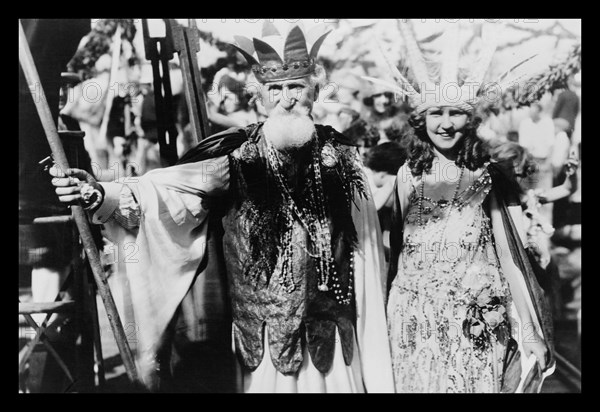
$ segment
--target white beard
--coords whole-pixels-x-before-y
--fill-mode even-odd
[[[265,136],[275,149],[281,152],[293,152],[305,146],[312,141],[315,128],[313,120],[306,114],[296,112],[281,112],[271,113],[268,119],[264,122],[263,129]]]

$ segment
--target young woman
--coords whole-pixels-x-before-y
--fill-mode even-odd
[[[490,162],[487,149],[475,133],[481,121],[466,104],[431,106],[413,112],[409,121],[413,129],[407,161],[398,171],[394,225],[391,237],[391,258],[387,310],[396,392],[498,392],[515,390],[520,376],[510,381],[504,379],[510,350],[516,342],[524,359],[534,355],[541,370],[547,369],[551,362],[544,312],[539,307],[540,288],[531,277],[522,250],[521,209],[513,187],[515,183],[497,164]]]

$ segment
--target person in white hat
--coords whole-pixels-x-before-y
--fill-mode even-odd
[[[269,118],[263,123],[231,129],[208,138],[186,153],[174,167],[151,171],[133,181],[99,184],[82,171],[52,171],[57,194],[64,203],[83,198],[96,224],[111,219],[138,230],[135,261],[128,268],[138,333],[138,365],[147,386],[155,388],[156,354],[166,327],[206,257],[208,227],[223,226],[222,247],[229,288],[233,341],[241,373],[241,392],[394,392],[384,302],[385,264],[377,216],[357,149],[331,127],[313,124],[311,108],[324,79],[324,69],[315,62],[318,51],[328,33],[321,31],[304,32],[295,25],[283,39],[269,22],[263,27],[263,39],[236,37],[237,47],[251,65]],[[283,54],[273,48],[278,42],[283,46]],[[76,177],[86,182],[77,186]]]
[[[379,133],[379,139],[377,144],[393,141],[400,143],[407,128],[408,112],[407,114],[406,106],[396,101],[399,96],[387,87],[381,84],[367,83],[362,92],[363,97],[362,101],[364,106],[365,120],[368,124],[376,128]]]

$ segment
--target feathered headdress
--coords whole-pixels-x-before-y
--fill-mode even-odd
[[[255,38],[251,39],[243,36],[233,36],[237,44],[232,44],[245,58],[251,66],[258,81],[265,82],[299,78],[314,73],[316,57],[323,42],[329,33],[323,25],[317,25],[307,32],[306,37],[300,26],[296,25],[291,28],[284,41],[274,24],[266,20],[262,30],[262,39]],[[310,50],[307,44],[311,44]]]
[[[483,37],[484,45],[475,62],[464,81],[459,82],[458,71],[461,44],[459,40],[459,29],[458,24],[450,24],[441,37],[442,47],[440,76],[439,81],[435,81],[430,78],[427,67],[427,63],[422,54],[417,42],[410,21],[399,22],[400,30],[405,41],[408,65],[415,80],[418,84],[414,85],[404,77],[395,65],[388,60],[384,52],[380,49],[396,84],[372,77],[362,76],[367,80],[380,85],[385,85],[393,91],[408,97],[411,105],[417,112],[421,112],[432,106],[454,106],[470,112],[482,97],[482,92],[490,90],[494,92],[495,96],[516,85],[521,84],[536,74],[537,55],[533,55],[513,66],[495,81],[483,87],[483,80],[496,50],[503,26],[499,23],[489,23],[484,26]]]

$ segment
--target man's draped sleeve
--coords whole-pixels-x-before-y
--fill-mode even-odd
[[[137,335],[137,358],[140,375],[146,384],[150,386],[155,368],[155,357],[162,335],[180,303],[190,287],[205,253],[208,222],[206,218],[208,214],[205,201],[209,197],[223,194],[229,188],[229,170],[228,155],[211,159],[154,170],[140,177],[125,179],[119,182],[102,184],[105,190],[105,199],[102,206],[94,213],[93,221],[97,223],[112,217],[120,224],[138,227],[134,253],[129,254],[126,261],[127,275],[130,283]]]

